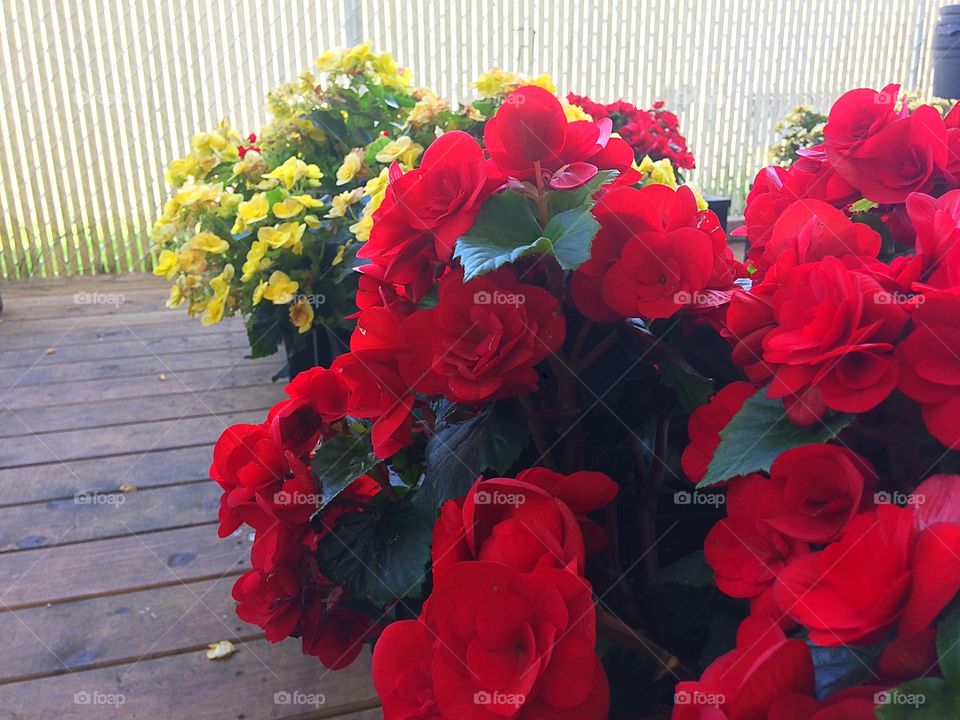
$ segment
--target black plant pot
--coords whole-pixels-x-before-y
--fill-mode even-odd
[[[349,333],[342,329],[331,329],[324,326],[314,326],[311,330],[302,335],[296,334],[285,335],[283,343],[287,361],[285,374],[291,379],[301,372],[317,366],[329,367],[333,360],[339,355],[348,350],[349,344]]]
[[[935,28],[931,45],[934,69],[933,92],[935,96],[950,99],[960,98],[960,29],[960,5],[948,5],[941,8],[940,17]]]
[[[724,232],[727,232],[727,228],[728,216],[731,203],[731,198],[706,195],[703,197],[707,202],[710,209],[717,215]]]

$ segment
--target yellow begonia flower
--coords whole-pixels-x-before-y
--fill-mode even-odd
[[[331,210],[324,216],[327,218],[336,218],[344,216],[348,207],[349,207],[358,201],[362,195],[362,189],[357,188],[353,190],[341,193],[333,197]]]
[[[248,150],[242,159],[235,163],[232,169],[235,175],[246,175],[258,177],[266,171],[266,165],[260,153],[254,150]]]
[[[584,110],[580,106],[570,103],[565,100],[561,99],[561,104],[563,108],[565,116],[568,122],[583,121],[588,121],[592,122],[593,118]]]
[[[219,275],[210,281],[210,285],[214,292],[214,296],[223,299],[229,294],[230,282],[234,278],[235,274],[234,266],[231,264],[227,264]]]
[[[188,178],[197,175],[197,168],[195,160],[191,155],[187,157],[173,160],[166,171],[165,178],[169,184],[175,187],[181,186]]]
[[[318,180],[323,176],[318,166],[313,164],[308,164],[296,157],[290,157],[280,166],[263,177],[276,179],[284,185],[287,189],[291,189],[296,183],[305,178],[312,180]]]
[[[182,288],[177,284],[171,285],[169,296],[165,306],[172,309],[180,306],[184,302],[185,298]]]
[[[267,286],[267,282],[262,279],[254,290],[252,298],[252,302],[253,306],[257,306],[263,298],[264,292]]]
[[[264,193],[256,193],[249,201],[241,202],[237,208],[237,218],[234,226],[231,232],[236,233],[244,231],[248,225],[264,220],[267,216],[270,210],[269,201]]]
[[[320,221],[317,215],[309,214],[304,216],[303,220],[307,227],[313,229],[317,229],[320,225]]]
[[[264,243],[271,248],[294,248],[296,244],[300,242],[306,228],[305,224],[295,222],[281,224],[275,227],[261,227],[258,232],[257,236],[258,240]]]
[[[178,264],[181,271],[193,274],[200,274],[206,269],[207,265],[204,252],[193,248],[188,245],[184,245],[180,250],[178,254]]]
[[[698,210],[705,210],[709,209],[709,204],[703,195],[702,188],[696,183],[692,182],[688,182],[683,184],[688,187],[693,193],[697,202]]]
[[[407,120],[411,125],[418,126],[422,126],[435,122],[438,116],[449,107],[447,102],[433,91],[428,89],[423,89],[418,93],[419,97],[418,101],[409,113]]]
[[[291,280],[287,274],[281,271],[276,271],[271,275],[263,292],[262,297],[275,304],[286,304],[292,301],[299,285],[296,281]]]
[[[153,270],[153,274],[159,276],[164,276],[166,280],[170,280],[175,276],[179,269],[179,263],[177,254],[170,250],[162,250],[159,255],[157,262]]]
[[[294,198],[290,197],[273,205],[272,211],[275,216],[280,219],[288,219],[300,214],[304,208],[300,202]]]
[[[360,149],[355,149],[345,156],[342,164],[337,171],[336,176],[337,180],[336,184],[339,186],[353,181],[364,165],[363,160],[363,151]]]
[[[199,202],[215,202],[223,190],[222,184],[185,184],[173,198],[181,206],[187,206],[195,204]]]
[[[297,328],[299,333],[303,334],[311,329],[314,319],[314,310],[306,298],[300,297],[296,302],[291,304],[289,310],[289,317],[292,324]]]
[[[339,265],[343,260],[345,256],[347,249],[347,245],[341,245],[338,250],[337,254],[331,262],[331,265],[334,266]]]
[[[551,77],[548,73],[544,73],[534,78],[523,80],[523,84],[535,85],[544,89],[555,95],[556,93],[556,87]]]
[[[667,186],[676,189],[678,185],[673,167],[669,160],[665,158],[654,162],[648,155],[644,157],[639,165],[635,166],[640,173],[644,175],[644,182],[648,184],[658,184]]]
[[[225,300],[214,297],[207,302],[205,313],[201,319],[201,324],[205,326],[210,326],[221,322],[224,313],[225,305]]]
[[[229,243],[211,232],[204,231],[197,234],[190,240],[188,244],[191,248],[213,254],[221,254],[225,252],[229,249]]]
[[[242,271],[241,282],[249,282],[254,276],[258,272],[267,268],[272,263],[265,256],[267,249],[267,245],[259,240],[252,242],[251,247],[246,256],[246,260],[242,267]]]
[[[319,199],[306,194],[300,194],[291,196],[306,208],[312,208],[323,207],[325,203]]]
[[[498,68],[494,68],[483,74],[474,82],[473,86],[483,97],[492,97],[503,93],[508,86],[515,85],[518,81],[517,76],[513,74]]]
[[[401,137],[389,143],[380,150],[375,157],[376,161],[380,163],[387,164],[399,159],[405,154],[415,147],[415,144],[410,136],[401,136]]]
[[[364,185],[363,191],[366,196],[373,196],[385,192],[387,186],[389,182],[389,169],[384,167],[377,177],[370,180]]]

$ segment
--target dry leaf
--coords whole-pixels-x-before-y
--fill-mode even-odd
[[[46,355],[52,355],[56,353],[57,352],[56,348],[51,347],[46,350]]]
[[[160,373],[158,377],[160,381],[165,381],[167,378],[166,374],[164,373]]]
[[[130,483],[123,483],[118,488],[120,492],[125,493],[130,493],[139,491],[137,487]]]
[[[227,640],[223,640],[216,643],[209,644],[206,654],[207,659],[212,660],[217,660],[226,659],[233,655],[236,651],[234,644]]]

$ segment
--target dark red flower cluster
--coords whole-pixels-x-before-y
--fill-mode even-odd
[[[800,624],[810,642],[821,647],[886,643],[880,662],[880,678],[889,685],[927,673],[936,661],[933,624],[960,589],[960,505],[957,501],[959,476],[940,475],[929,478],[913,492],[909,510],[889,503],[884,493],[875,493],[877,477],[865,459],[843,447],[829,444],[798,446],[779,455],[766,474],[756,473],[731,479],[727,491],[727,516],[709,532],[704,549],[720,590],[732,597],[750,599],[751,614],[741,627],[736,649],[714,662],[697,682],[679,684],[674,719],[702,718],[701,709],[714,707],[728,720],[796,718],[873,717],[873,694],[882,687],[853,688],[818,703],[813,698],[811,651],[801,639],[788,640],[783,631]]]
[[[590,584],[581,576],[586,555],[603,548],[603,531],[584,516],[614,499],[618,486],[602,473],[582,472],[567,476],[542,468],[531,468],[514,479],[500,478],[478,481],[464,498],[446,502],[434,530],[432,552],[434,588],[419,618],[392,623],[377,641],[373,659],[373,678],[387,720],[491,720],[495,718],[579,720],[606,720],[611,700],[605,672],[595,653],[596,619]]]
[[[226,538],[246,523],[255,531],[251,555],[252,569],[239,578],[232,589],[239,617],[262,628],[268,641],[277,642],[289,636],[301,637],[303,653],[315,656],[330,669],[343,668],[356,658],[365,640],[377,633],[377,626],[368,616],[342,605],[350,597],[346,590],[325,578],[309,555],[342,513],[361,512],[381,488],[370,476],[361,476],[317,515],[322,490],[310,468],[311,455],[319,440],[340,433],[349,397],[348,388],[334,372],[318,368],[300,374],[286,389],[289,398],[273,407],[263,425],[242,424],[229,427],[216,443],[210,475],[222,488],[219,535]]]
[[[648,155],[654,160],[669,159],[675,168],[692,170],[695,166],[694,156],[688,151],[686,139],[679,131],[679,122],[676,114],[664,109],[664,101],[656,101],[651,109],[646,110],[622,100],[606,104],[597,103],[585,96],[580,96],[570,93],[567,97],[568,102],[580,107],[595,119],[608,118],[613,122],[613,128],[633,149],[638,160]]]
[[[759,172],[749,197],[742,232],[748,238],[753,287],[749,292],[736,292],[727,311],[725,333],[734,346],[734,358],[755,383],[768,383],[767,397],[783,399],[792,422],[814,424],[830,410],[859,414],[879,406],[895,388],[920,403],[929,433],[951,448],[960,447],[960,361],[960,336],[955,328],[960,299],[960,229],[960,181],[949,149],[960,144],[960,113],[952,110],[945,119],[930,105],[909,112],[904,102],[898,109],[897,85],[879,92],[863,89],[845,93],[830,111],[823,145],[806,152],[789,170],[771,167]],[[883,236],[914,248],[891,256],[883,248]]]
[[[715,214],[708,210],[699,210],[693,192],[683,185],[676,190],[656,184],[637,189],[628,187],[611,190],[602,196],[593,211],[601,228],[594,240],[591,258],[577,269],[571,281],[571,290],[578,309],[591,320],[605,323],[627,317],[664,318],[683,310],[706,312],[725,307],[734,289],[734,280],[747,274],[744,266],[736,261]]]

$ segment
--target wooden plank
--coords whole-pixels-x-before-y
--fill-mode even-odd
[[[235,614],[235,604],[230,594],[236,576],[215,579],[154,589],[0,613],[0,637],[4,638],[4,653],[0,654],[0,685],[15,679],[36,678],[126,663],[187,651],[199,651],[209,644],[223,639],[234,641],[259,635],[259,629],[240,621]]]
[[[20,468],[0,470],[0,506],[72,498],[77,491],[106,493],[117,491],[122,484],[129,483],[141,489],[186,481],[207,479],[211,458],[211,449],[208,445],[195,447],[144,452],[134,456],[126,455]]]
[[[366,650],[355,663],[340,671],[327,671],[313,658],[303,656],[296,641],[281,642],[275,645],[260,640],[237,644],[237,652],[228,659],[216,662],[207,660],[203,651],[142,661],[138,663],[0,686],[0,705],[12,720],[48,718],[88,720],[95,715],[111,713],[128,720],[261,720],[268,718],[347,718],[367,720],[369,716],[362,714],[376,704],[369,667],[370,655]],[[282,702],[288,695],[303,701],[296,704]],[[91,700],[85,704],[75,702],[75,698]],[[106,704],[109,698],[114,698],[114,704]],[[100,699],[100,704],[92,703],[95,697]]]
[[[198,395],[194,393],[179,393],[163,396],[162,400],[148,402],[141,398],[134,398],[7,411],[0,406],[0,438],[20,435],[57,433],[67,430],[110,426],[124,424],[135,418],[140,422],[215,415],[267,409],[285,397],[282,382],[265,385],[257,385],[241,388],[230,388],[214,390]]]
[[[134,536],[0,554],[0,611],[9,610],[112,594],[119,592],[171,585],[243,571],[249,564],[250,535],[240,530],[228,539],[217,539],[215,524]],[[66,541],[77,527],[69,526],[62,529],[55,541]]]
[[[139,454],[151,449],[165,449],[201,445],[211,446],[228,426],[240,423],[262,423],[267,413],[262,409],[255,411],[129,424],[108,429],[89,428],[59,432],[53,435],[30,435],[0,439],[0,468],[11,468],[32,465],[44,465],[48,467],[52,463],[113,455],[126,455],[135,463]],[[198,396],[199,407],[215,411]]]
[[[58,347],[77,344],[100,344],[119,341],[144,341],[175,336],[196,335],[203,335],[211,332],[211,328],[203,326],[200,322],[190,321],[171,312],[166,316],[173,320],[167,323],[140,325],[131,322],[119,327],[96,327],[92,328],[45,330],[37,326],[27,335],[5,335],[5,309],[4,314],[0,314],[0,349],[7,350],[46,349],[52,346]],[[235,330],[243,328],[238,320],[234,322],[225,322],[213,330]],[[179,320],[179,324],[172,324]]]
[[[56,405],[65,403],[138,397],[150,398],[149,402],[160,402],[167,393],[196,392],[200,393],[220,388],[240,387],[269,382],[282,365],[275,357],[258,361],[240,360],[234,367],[203,370],[190,370],[174,373],[166,373],[164,380],[157,374],[117,379],[103,379],[80,383],[67,383],[42,386],[15,387],[0,395],[0,401],[9,410]]]
[[[111,342],[104,341],[78,345],[65,343],[59,343],[53,347],[54,352],[48,354],[47,347],[0,349],[0,369],[35,365],[42,367],[60,364],[101,359],[107,353],[116,358],[142,357],[155,355],[161,357],[166,355],[214,349],[232,349],[238,358],[248,353],[248,343],[246,333],[241,329],[218,331],[214,328],[207,328],[207,333],[191,335],[169,334],[157,338],[143,339],[128,339]]]
[[[5,304],[4,315],[4,322],[0,327],[0,337],[8,337],[36,332],[66,332],[70,331],[133,326],[182,324],[184,319],[182,313],[164,309],[140,312],[133,315],[112,314],[112,315],[42,318],[38,319],[19,317],[15,308],[8,313]]]
[[[116,358],[108,345],[101,350],[103,355],[100,359],[70,363],[61,363],[46,365],[37,364],[10,370],[0,377],[0,392],[14,386],[26,386],[42,384],[92,380],[104,378],[120,378],[159,373],[165,373],[223,367],[250,361],[241,350],[229,348],[217,348],[163,356],[149,356],[133,358]],[[274,362],[271,360],[260,360],[259,362]]]
[[[0,553],[52,546],[56,544],[77,543],[217,522],[221,489],[212,479],[193,483],[125,493],[99,494],[79,493],[70,498],[35,505],[0,508]],[[216,526],[208,526],[211,537],[215,536]],[[63,535],[65,528],[71,528],[67,534]]]

